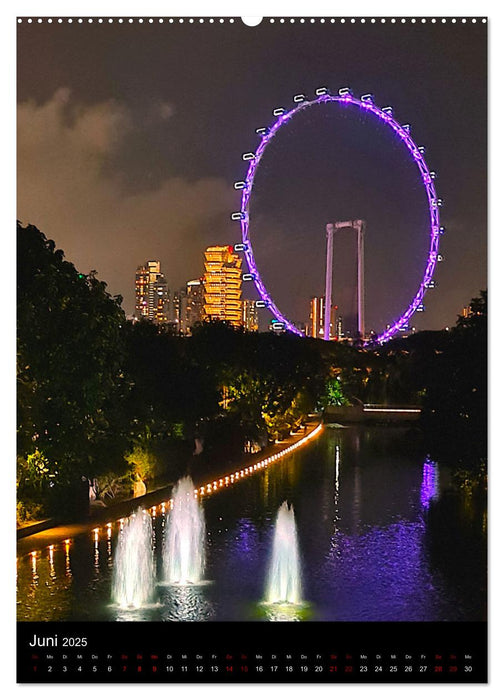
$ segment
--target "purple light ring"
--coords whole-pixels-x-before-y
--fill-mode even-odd
[[[420,286],[413,300],[406,310],[394,324],[377,338],[377,342],[381,344],[393,337],[411,317],[422,301],[427,285],[431,281],[437,259],[437,253],[439,245],[439,215],[436,190],[425,159],[408,132],[389,114],[377,107],[371,102],[363,102],[350,95],[336,96],[325,94],[314,100],[301,102],[288,112],[281,115],[262,138],[253,158],[250,162],[245,180],[246,186],[242,191],[241,210],[245,216],[241,221],[242,241],[246,245],[245,254],[249,270],[253,275],[255,285],[262,299],[277,319],[283,323],[287,329],[298,335],[303,335],[279,310],[266,290],[258,271],[255,261],[249,234],[249,203],[252,192],[255,175],[260,161],[267,146],[283,124],[300,111],[323,102],[334,102],[349,103],[371,112],[395,131],[407,147],[421,174],[428,201],[430,216],[430,248],[426,266]]]

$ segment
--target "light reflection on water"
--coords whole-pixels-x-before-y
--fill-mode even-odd
[[[171,585],[160,588],[162,609],[161,619],[165,621],[191,621],[189,622],[210,620],[214,618],[214,608],[212,604],[208,599],[206,595],[206,585],[189,585],[181,586]]]
[[[399,429],[359,427],[325,431],[320,439],[282,462],[202,501],[207,525],[207,586],[163,586],[161,557],[166,518],[161,508],[153,519],[157,568],[155,605],[123,612],[111,606],[112,564],[120,526],[103,528],[97,538],[93,532],[18,560],[18,620],[250,620],[254,619],[277,620],[445,620],[485,619],[485,512],[443,491],[438,466],[412,447]],[[304,599],[310,607],[288,610],[279,606],[264,606],[267,566],[272,544],[274,521],[279,506],[286,498],[294,505],[299,539]]]
[[[263,603],[259,606],[264,617],[267,621],[278,622],[296,622],[305,620],[309,618],[309,607],[307,603],[295,604],[278,603],[274,604]]]

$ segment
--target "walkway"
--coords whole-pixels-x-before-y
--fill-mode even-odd
[[[124,501],[107,508],[102,508],[84,521],[71,524],[65,524],[47,528],[23,537],[18,534],[17,555],[22,556],[48,547],[108,524],[128,516],[138,507],[149,509],[164,503],[169,504],[173,483],[137,498]],[[220,489],[231,486],[234,482],[251,475],[255,472],[281,459],[289,453],[301,447],[308,441],[316,436],[323,427],[317,422],[312,422],[307,425],[307,430],[301,429],[287,439],[269,447],[256,454],[247,456],[233,472],[229,471],[207,483],[202,483],[194,487],[198,492],[198,496],[207,496]]]

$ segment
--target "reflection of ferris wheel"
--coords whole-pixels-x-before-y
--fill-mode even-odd
[[[397,333],[407,328],[409,320],[416,311],[423,311],[423,299],[426,289],[434,287],[433,274],[436,262],[442,258],[438,252],[440,235],[444,233],[444,228],[439,226],[439,208],[443,201],[437,197],[434,182],[436,174],[428,168],[424,158],[424,147],[416,145],[411,137],[409,124],[400,125],[393,117],[393,111],[391,107],[378,108],[374,103],[372,95],[368,94],[355,98],[349,88],[341,88],[337,95],[331,95],[326,87],[315,90],[316,99],[309,100],[302,93],[293,97],[295,107],[288,111],[282,108],[273,110],[273,116],[277,118],[271,127],[257,128],[256,132],[262,138],[256,151],[242,154],[242,160],[250,162],[245,179],[234,184],[235,189],[242,191],[240,211],[232,213],[231,218],[241,222],[242,243],[236,245],[235,250],[243,252],[247,261],[249,272],[243,274],[243,280],[253,280],[262,300],[256,302],[256,307],[269,309],[275,318],[277,327],[286,329],[298,335],[304,334],[280,312],[262,281],[255,261],[250,238],[249,207],[256,173],[263,155],[268,145],[280,128],[301,111],[319,104],[334,102],[344,105],[351,105],[372,114],[394,131],[398,138],[405,146],[418,167],[427,197],[430,216],[430,246],[422,279],[418,290],[409,305],[400,318],[391,323],[374,342],[383,343],[390,339]]]

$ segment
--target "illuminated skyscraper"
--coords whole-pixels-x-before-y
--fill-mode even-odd
[[[220,320],[229,322],[234,326],[242,326],[242,304],[241,293],[242,279],[241,274],[242,260],[233,250],[233,246],[211,246],[206,249],[204,259],[204,317],[209,320]]]
[[[149,274],[146,266],[139,266],[136,271],[135,280],[135,316],[139,319],[148,317],[148,294]]]
[[[325,297],[313,297],[310,301],[310,322],[308,330],[308,335],[315,338],[324,338],[325,314]],[[337,317],[337,311],[338,307],[334,306],[331,310],[330,318],[329,339],[333,339],[341,337],[341,317]]]
[[[185,333],[184,321],[185,317],[186,299],[185,289],[181,289],[174,291],[170,301],[168,318],[169,322],[177,333]]]
[[[169,299],[169,290],[167,286],[166,280],[161,273],[159,261],[148,261],[145,265],[139,266],[136,271],[135,282],[135,314],[137,318],[145,318],[160,324],[166,323],[168,319],[167,314]]]
[[[324,312],[325,306],[324,297],[313,297],[310,301],[310,324],[309,328],[311,337],[318,338],[323,338],[324,332]]]
[[[183,332],[188,334],[194,324],[202,320],[204,312],[203,310],[204,300],[203,291],[204,289],[203,278],[199,279],[191,280],[186,283],[186,305],[183,326]]]
[[[255,301],[248,299],[244,299],[242,303],[242,325],[246,331],[258,331],[259,326],[258,321],[258,312]]]

